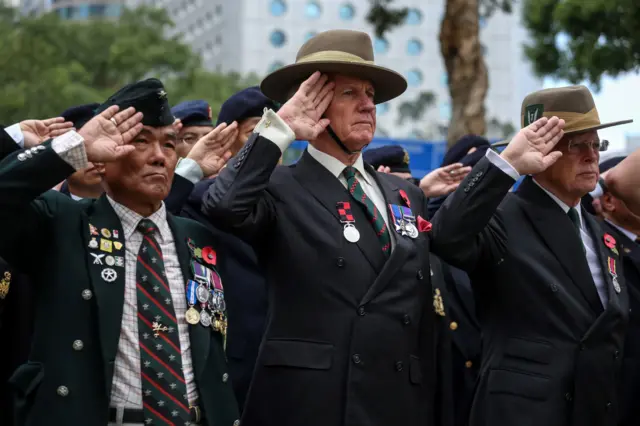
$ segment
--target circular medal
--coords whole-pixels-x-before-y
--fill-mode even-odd
[[[97,240],[94,238],[90,241],[89,246],[89,247],[93,249],[97,249],[99,245],[98,244]]]
[[[200,320],[200,315],[196,309],[192,306],[186,311],[185,316],[185,318],[188,323],[192,325],[193,325],[197,324]]]
[[[196,295],[199,302],[204,304],[208,302],[210,294],[208,290],[204,285],[200,284],[197,288],[196,291]]]
[[[212,321],[211,326],[215,332],[220,331],[220,322],[217,318]]]
[[[108,266],[114,266],[115,264],[115,258],[112,256],[106,256],[105,261]]]
[[[360,238],[360,234],[358,230],[352,225],[348,224],[344,226],[343,234],[345,238],[348,242],[354,243],[358,242]]]
[[[101,230],[101,234],[106,238],[110,238],[111,237],[111,233],[108,229],[104,228]]]
[[[418,237],[419,235],[418,229],[416,227],[413,223],[410,222],[406,224],[406,231],[410,238],[414,239]]]
[[[200,322],[203,326],[208,327],[211,325],[211,316],[204,308],[200,313]]]

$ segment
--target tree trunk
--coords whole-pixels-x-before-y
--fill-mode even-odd
[[[488,88],[488,71],[482,55],[479,33],[479,13],[478,0],[446,0],[446,9],[441,23],[440,40],[441,53],[447,70],[449,91],[451,99],[451,120],[448,131],[448,146],[453,145],[458,139],[467,134],[484,135],[486,130],[484,102]]]

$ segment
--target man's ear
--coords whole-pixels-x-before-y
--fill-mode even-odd
[[[615,211],[616,207],[615,202],[615,198],[611,193],[605,192],[600,198],[601,206],[603,211],[606,212],[611,212]]]

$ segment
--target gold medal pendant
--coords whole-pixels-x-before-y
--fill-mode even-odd
[[[185,316],[185,318],[188,323],[192,325],[198,324],[200,320],[200,315],[198,311],[192,306],[186,311]]]

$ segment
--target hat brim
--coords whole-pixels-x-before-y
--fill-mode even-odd
[[[632,123],[634,121],[631,119],[627,120],[612,122],[606,123],[582,129],[564,131],[565,135],[570,134],[578,134],[583,133],[589,131],[598,130],[615,126]],[[502,147],[508,145],[511,139],[507,139],[502,141],[497,142],[491,145],[491,147]]]
[[[378,104],[386,102],[399,96],[407,89],[407,81],[403,76],[394,71],[387,68],[375,65],[359,63],[338,61],[318,61],[292,64],[279,69],[266,76],[261,83],[260,88],[264,95],[277,102],[284,103],[288,100],[291,90],[298,86],[315,72],[341,74],[355,77],[372,82],[375,89],[374,103]]]

